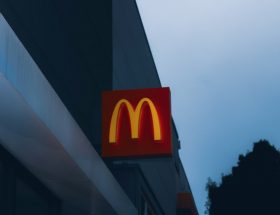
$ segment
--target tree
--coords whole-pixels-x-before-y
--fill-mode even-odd
[[[254,144],[252,152],[248,152],[245,156],[239,154],[239,159],[237,165],[232,168],[232,173],[228,175],[222,176],[221,184],[218,185],[210,179],[207,184],[208,196],[208,201],[206,204],[206,209],[209,215],[280,215],[280,152],[266,140],[261,140]]]

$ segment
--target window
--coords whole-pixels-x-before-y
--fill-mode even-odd
[[[45,215],[60,215],[60,200],[50,191],[34,176],[22,165],[7,151],[2,147],[0,142],[0,214],[11,215],[38,215],[36,214]]]
[[[156,214],[153,209],[151,205],[145,196],[142,195],[141,200],[141,215],[156,215]]]
[[[20,179],[16,179],[16,185],[15,206],[15,215],[22,215],[33,214],[48,215],[48,199],[45,197],[41,195],[34,189],[30,186]]]

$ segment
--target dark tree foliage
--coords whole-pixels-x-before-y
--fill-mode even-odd
[[[208,202],[206,203],[207,211],[210,215],[280,215],[280,152],[266,140],[261,140],[254,144],[252,152],[247,153],[245,156],[241,155],[239,157],[238,165],[232,168],[232,173],[228,175],[222,176],[222,180],[220,185],[218,185],[210,179],[207,185],[208,195]]]

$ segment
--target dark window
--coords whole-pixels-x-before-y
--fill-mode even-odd
[[[17,178],[16,183],[16,188],[15,209],[15,215],[24,215],[33,214],[48,215],[48,200],[49,199],[45,198],[33,189],[23,181]]]
[[[143,194],[141,197],[141,215],[156,215],[156,214],[149,201]]]
[[[0,161],[0,214],[2,210],[3,211],[4,196],[3,195],[3,164],[1,158]]]
[[[11,215],[60,215],[60,200],[50,191],[6,150],[0,145],[0,214]]]

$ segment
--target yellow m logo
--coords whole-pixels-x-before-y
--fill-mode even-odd
[[[110,125],[109,138],[109,142],[112,143],[116,143],[117,126],[119,117],[120,110],[122,106],[122,105],[126,105],[129,114],[131,130],[131,136],[134,140],[135,139],[139,138],[140,122],[140,116],[142,107],[145,102],[147,103],[151,112],[152,120],[153,124],[154,140],[161,140],[162,138],[159,119],[158,113],[152,101],[148,98],[142,98],[138,103],[135,109],[134,111],[134,109],[129,101],[125,99],[121,99],[115,106],[112,116]]]

